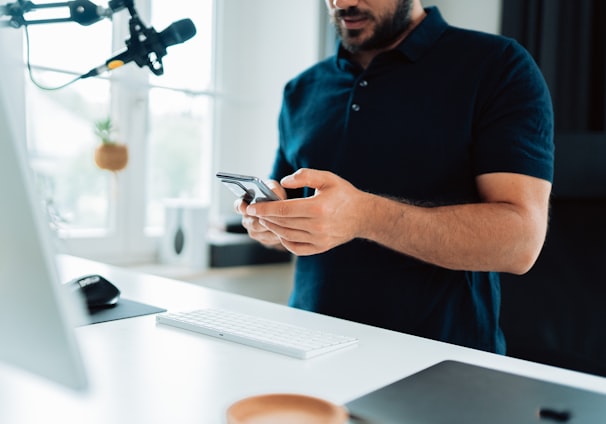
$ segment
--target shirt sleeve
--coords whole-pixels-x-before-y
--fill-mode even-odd
[[[478,105],[478,123],[472,152],[476,175],[493,172],[508,172],[525,174],[553,182],[554,144],[554,121],[551,97],[546,83],[541,72],[531,55],[516,41],[510,40],[500,54],[500,59],[492,62],[491,68],[487,71]]]

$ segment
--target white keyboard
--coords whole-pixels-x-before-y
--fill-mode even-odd
[[[157,322],[246,345],[302,359],[306,359],[358,343],[356,338],[329,333],[291,325],[281,322],[221,309],[200,309],[187,312],[167,312],[157,315]]]

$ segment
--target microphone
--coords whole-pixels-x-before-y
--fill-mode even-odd
[[[190,19],[184,19],[174,22],[158,34],[153,27],[145,28],[141,22],[135,17],[129,22],[131,38],[125,41],[127,47],[124,51],[107,60],[103,65],[92,69],[88,72],[80,77],[82,79],[96,76],[102,73],[116,69],[128,63],[133,61],[140,67],[148,66],[155,75],[163,75],[163,69],[162,58],[167,54],[166,48],[176,44],[182,43],[193,37],[196,33],[196,29],[193,23]]]

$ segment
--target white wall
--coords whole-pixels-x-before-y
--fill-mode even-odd
[[[500,21],[502,0],[423,0],[424,6],[437,5],[443,16],[449,24],[460,27],[478,30],[496,34],[500,33]]]
[[[270,171],[278,141],[277,120],[280,107],[283,87],[288,80],[317,61],[319,57],[321,25],[321,17],[325,11],[324,0],[220,0],[218,4],[217,65],[216,73],[217,89],[221,95],[216,112],[216,137],[213,175],[217,170],[266,177]],[[213,184],[214,213],[228,214],[233,212],[234,195],[218,184]]]

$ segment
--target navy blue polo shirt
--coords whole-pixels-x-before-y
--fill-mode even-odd
[[[278,180],[302,167],[333,171],[362,190],[426,205],[460,204],[479,201],[475,178],[483,173],[504,172],[524,174],[551,181],[553,176],[553,115],[550,96],[542,75],[530,55],[513,39],[448,26],[436,8],[432,7],[420,25],[395,49],[378,55],[365,70],[350,60],[340,46],[337,54],[308,69],[286,85],[279,119],[280,141],[271,177]],[[499,353],[505,353],[505,341],[499,325],[500,289],[498,273],[491,272],[454,271],[422,262],[366,240],[355,240],[325,253],[297,258],[294,289],[289,302],[292,306],[407,333]],[[313,194],[308,190],[296,195],[307,196]]]

